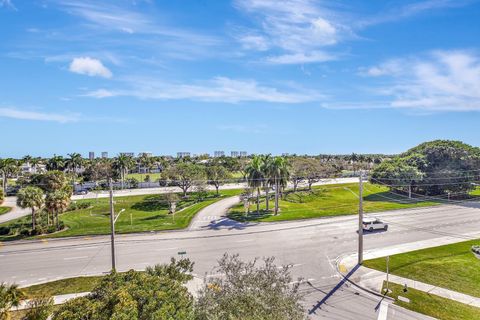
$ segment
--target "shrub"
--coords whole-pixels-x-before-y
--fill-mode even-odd
[[[11,230],[10,227],[4,226],[0,226],[0,235],[7,235],[9,234]]]

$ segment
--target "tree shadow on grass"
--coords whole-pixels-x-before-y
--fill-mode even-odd
[[[165,220],[170,217],[169,216],[165,214],[166,215],[158,214],[153,216],[143,218],[140,220],[144,221],[159,220]]]
[[[133,204],[131,208],[135,210],[142,211],[150,212],[164,210],[168,210],[169,206],[167,201],[166,200],[164,195],[153,195],[149,196],[146,196],[143,200]]]
[[[269,217],[273,215],[273,211],[260,210],[259,214],[255,211],[256,212],[251,212],[247,214],[240,212],[236,211],[228,213],[228,218],[229,218],[238,222],[245,222],[256,221]]]

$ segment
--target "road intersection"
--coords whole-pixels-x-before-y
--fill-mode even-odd
[[[375,319],[378,314],[380,298],[342,281],[336,266],[337,259],[346,254],[354,253],[357,247],[357,216],[349,216],[288,222],[268,223],[232,223],[220,215],[217,219],[209,221],[201,227],[183,231],[121,235],[117,237],[117,267],[121,272],[132,268],[140,270],[149,265],[166,262],[181,251],[185,251],[187,257],[195,262],[195,274],[201,278],[207,276],[223,253],[238,253],[244,259],[266,256],[275,256],[277,265],[291,264],[294,278],[303,277],[302,291],[306,294],[305,304],[312,318],[345,319]],[[4,245],[0,250],[0,281],[15,282],[23,286],[67,277],[100,274],[110,269],[109,240],[108,236],[98,236],[32,241],[21,241]],[[466,240],[465,234],[476,232],[480,229],[480,211],[477,204],[445,205],[435,207],[401,210],[371,214],[388,222],[390,226],[389,231],[372,233],[365,236],[365,249],[369,250],[449,236],[458,237],[459,241]],[[387,314],[390,319],[395,313],[397,319],[411,319],[424,317],[390,305]]]

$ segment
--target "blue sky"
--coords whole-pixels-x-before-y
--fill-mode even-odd
[[[479,146],[480,94],[480,1],[457,0],[391,1],[237,0],[159,1],[0,0],[0,127],[3,134],[0,156],[47,156],[72,152],[107,151],[112,155],[125,151],[173,154],[180,150],[201,153],[217,150],[246,150],[253,153],[397,153],[426,140],[439,139],[457,139]]]

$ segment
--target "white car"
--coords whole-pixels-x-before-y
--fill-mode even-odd
[[[383,230],[387,231],[388,229],[388,224],[376,218],[364,218],[363,221],[363,230],[373,231],[376,230]]]

